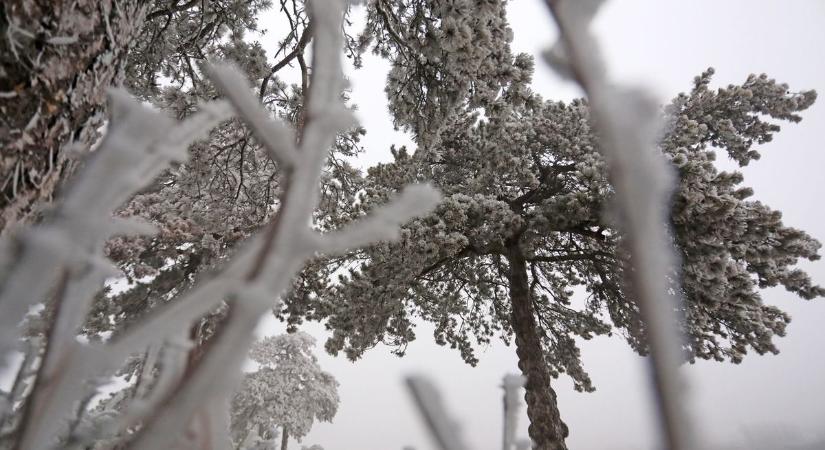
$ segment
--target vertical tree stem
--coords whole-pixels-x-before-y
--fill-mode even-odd
[[[525,398],[530,424],[528,430],[530,438],[534,441],[534,448],[540,450],[567,450],[564,440],[568,434],[568,428],[561,418],[557,403],[556,393],[551,386],[551,377],[545,360],[529,294],[529,288],[526,262],[516,241],[508,245],[507,259],[509,266],[508,276],[510,287],[510,296],[512,307],[512,321],[518,358],[518,365],[525,377]]]

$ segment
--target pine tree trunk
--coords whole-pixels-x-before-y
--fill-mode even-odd
[[[287,450],[288,438],[288,432],[284,427],[282,430],[282,435],[281,450]]]
[[[108,87],[122,83],[127,53],[131,42],[140,31],[147,9],[152,2],[137,0],[4,0],[0,5],[0,118],[0,200],[0,235],[16,223],[24,224],[35,220],[41,206],[51,200],[60,183],[74,166],[67,150],[73,145],[87,151],[98,136],[98,129],[105,119],[102,113]]]
[[[528,430],[530,438],[534,441],[534,448],[538,450],[566,450],[565,440],[569,431],[560,416],[555,393],[551,386],[551,377],[546,364],[530,297],[527,273],[527,264],[517,244],[513,243],[508,248],[509,279],[512,314],[511,320],[515,335],[515,341],[519,360],[518,365],[526,379],[525,388],[525,400],[527,404],[527,412],[530,423]]]

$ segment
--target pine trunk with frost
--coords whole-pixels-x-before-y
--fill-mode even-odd
[[[149,2],[130,0],[7,0],[0,7],[0,114],[3,118],[0,122],[0,233],[4,234],[12,225],[28,223],[36,219],[42,203],[50,201],[61,182],[74,167],[69,149],[88,150],[97,137],[104,119],[103,110],[107,89],[122,82],[128,49],[135,36],[140,32]]]
[[[530,422],[528,432],[536,450],[567,450],[564,441],[568,434],[568,428],[561,418],[557,403],[557,396],[551,385],[551,376],[544,355],[530,296],[526,261],[519,248],[517,240],[510,242],[507,249],[507,257],[509,268],[508,278],[510,286],[509,290],[512,309],[512,324],[515,336],[516,351],[518,358],[518,365],[526,381],[524,386],[527,411]]]

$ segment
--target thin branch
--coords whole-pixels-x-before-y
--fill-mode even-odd
[[[635,269],[625,271],[646,326],[651,355],[653,382],[668,447],[673,450],[686,450],[696,448],[692,422],[685,407],[684,382],[678,369],[682,359],[682,338],[674,311],[681,310],[681,298],[671,293],[668,282],[676,260],[666,229],[667,200],[671,191],[673,175],[653,143],[660,127],[656,104],[648,94],[639,90],[617,87],[606,78],[606,70],[600,57],[597,43],[589,31],[591,21],[602,1],[545,0],[560,30],[560,40],[547,55],[549,62],[579,83],[588,95],[595,125],[600,135],[601,149],[608,163],[610,178],[616,190],[616,203],[621,214],[620,226]]]
[[[304,29],[300,38],[295,48],[280,61],[274,65],[266,76],[264,76],[259,92],[259,99],[261,99],[265,96],[267,87],[270,80],[276,73],[291,62],[294,58],[303,58],[304,51],[312,36],[312,22],[310,22],[308,26]]]
[[[273,159],[287,168],[293,167],[296,162],[296,155],[293,146],[294,139],[292,131],[281,123],[271,120],[269,114],[247,90],[237,88],[247,85],[247,81],[237,70],[225,65],[212,65],[207,68],[208,74],[216,86],[228,99],[240,115],[244,117],[246,123]]]

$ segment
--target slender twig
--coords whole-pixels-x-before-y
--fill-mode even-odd
[[[557,66],[579,83],[588,95],[595,125],[600,135],[601,149],[608,163],[610,178],[616,189],[616,203],[622,214],[620,223],[624,244],[631,254],[634,269],[625,271],[646,327],[654,389],[668,447],[672,450],[685,450],[695,448],[692,424],[684,400],[684,381],[678,369],[682,359],[682,339],[675,311],[680,310],[680,289],[668,286],[676,260],[666,229],[667,200],[672,189],[672,175],[662,155],[658,154],[653,142],[660,127],[655,102],[643,91],[618,87],[607,80],[605,68],[599,56],[597,43],[589,31],[590,22],[601,1],[563,0],[545,0],[560,31],[560,45],[553,56]]]
[[[265,96],[267,87],[270,80],[277,72],[290,63],[293,59],[298,58],[303,59],[303,54],[307,45],[311,39],[312,31],[312,22],[310,22],[308,26],[304,29],[298,42],[293,50],[289,54],[285,55],[283,59],[274,65],[273,65],[268,74],[264,76],[259,91],[259,99],[261,99]]]

